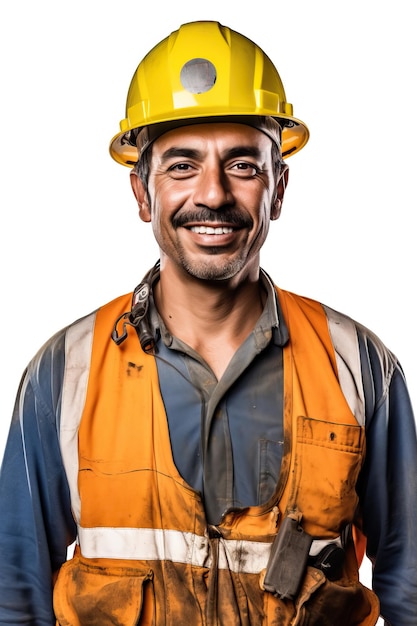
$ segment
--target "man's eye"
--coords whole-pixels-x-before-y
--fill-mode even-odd
[[[231,171],[236,175],[244,177],[251,177],[255,176],[258,172],[258,168],[254,164],[246,162],[236,162],[231,167]]]
[[[191,170],[192,168],[190,164],[188,163],[180,162],[182,163],[176,163],[172,165],[169,167],[169,171],[176,172],[187,172]]]

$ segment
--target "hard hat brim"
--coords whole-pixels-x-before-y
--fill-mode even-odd
[[[291,116],[286,117],[282,115],[278,116],[271,115],[280,125],[282,129],[282,155],[284,159],[294,154],[302,149],[308,141],[309,137],[309,131],[307,126],[300,120]],[[131,139],[133,131],[138,131],[145,126],[130,129],[124,132],[120,132],[113,137],[110,143],[109,150],[111,156],[118,163],[131,168],[135,165],[139,158],[138,149],[135,142]],[[177,121],[179,126],[187,125],[183,118],[169,120],[172,124],[171,128],[176,128],[175,122]],[[228,113],[224,118],[242,118],[241,112],[235,115]],[[204,122],[205,116],[198,115],[198,121]],[[197,118],[191,117],[187,118],[195,123]],[[214,116],[206,116],[207,120]],[[154,124],[158,124],[157,120]]]

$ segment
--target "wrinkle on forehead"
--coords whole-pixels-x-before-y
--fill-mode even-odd
[[[205,152],[201,150],[190,148],[173,146],[164,151],[160,156],[160,160],[162,164],[174,158],[186,158],[198,161],[204,160]],[[233,146],[232,148],[228,149],[221,155],[225,160],[243,157],[252,157],[258,160],[261,158],[262,153],[260,149],[254,146],[241,145],[243,146]]]
[[[165,160],[178,157],[201,159],[213,145],[222,158],[236,158],[248,156],[259,160],[266,151],[269,155],[272,147],[272,140],[260,131],[254,128],[234,123],[221,123],[214,125],[201,124],[197,127],[193,126],[178,128],[169,131],[154,141],[153,154],[158,154],[158,160]]]
[[[258,130],[267,136],[277,145],[280,152],[282,143],[282,129],[279,123],[273,118],[266,116],[237,116],[216,116],[200,118],[183,119],[162,123],[158,123],[144,127],[132,133],[131,142],[137,146],[140,159],[144,152],[160,137],[166,133],[181,128],[189,128],[193,126],[209,125],[216,126],[220,124],[237,124]]]

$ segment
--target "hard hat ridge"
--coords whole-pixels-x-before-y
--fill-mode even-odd
[[[284,158],[301,149],[308,142],[309,133],[305,124],[293,116],[292,104],[288,103],[280,76],[268,56],[250,39],[216,22],[208,21],[186,23],[154,47],[140,63],[131,81],[126,102],[126,116],[120,123],[120,131],[111,141],[110,152],[115,161],[131,167],[138,159],[137,141],[139,136],[139,149],[143,151],[149,143],[167,129],[193,122],[212,121],[216,118],[232,118],[256,127],[256,123],[260,123],[260,131],[273,133],[271,137],[275,142],[278,135],[263,120],[270,118],[282,128],[282,153]]]

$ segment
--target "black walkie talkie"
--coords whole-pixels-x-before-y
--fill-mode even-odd
[[[271,552],[266,570],[263,586],[268,592],[281,599],[288,599],[292,600],[296,597],[305,573],[309,552],[313,538],[303,530],[298,519],[288,516],[283,521],[276,537],[272,545]]]

